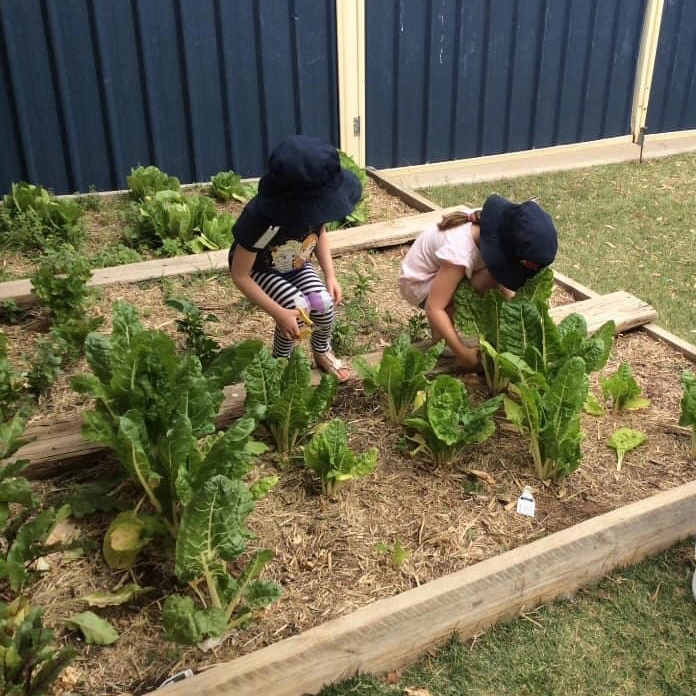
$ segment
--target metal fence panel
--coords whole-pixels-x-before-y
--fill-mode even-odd
[[[665,0],[646,123],[647,131],[653,133],[666,132],[696,128],[696,3],[692,0]]]
[[[597,139],[629,133],[634,80],[646,0],[406,0],[367,0],[366,12],[367,114],[367,162],[375,167],[389,167],[487,155]]]
[[[335,0],[131,0],[3,0],[0,6],[0,129],[8,136],[0,151],[0,191],[8,190],[11,182],[23,179],[48,186],[59,193],[123,187],[131,166],[154,164],[185,182],[205,180],[216,172],[230,168],[246,176],[261,174],[272,145],[298,131],[337,143],[338,127]]]

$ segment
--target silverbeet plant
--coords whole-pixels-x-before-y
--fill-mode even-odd
[[[40,608],[31,606],[28,600],[21,596],[8,603],[0,602],[0,692],[5,696],[40,696],[53,692],[52,687],[62,672],[76,656],[77,652],[71,648],[60,648],[54,644],[54,632],[43,626],[43,612]]]
[[[364,391],[368,394],[380,394],[388,417],[394,424],[402,424],[412,409],[418,393],[424,389],[428,383],[427,375],[435,366],[444,346],[442,341],[424,352],[412,345],[408,334],[401,334],[392,345],[384,350],[382,360],[375,366],[370,366],[364,358],[358,357],[352,362],[363,382]]]
[[[683,388],[683,393],[680,405],[681,409],[679,423],[680,426],[690,427],[692,432],[691,447],[691,456],[696,459],[696,374],[686,369],[681,376],[681,381]]]
[[[415,431],[407,437],[418,445],[413,452],[414,456],[422,455],[435,464],[449,464],[462,455],[465,449],[471,445],[483,442],[496,431],[493,416],[501,406],[502,396],[498,395],[475,407],[471,407],[465,385],[451,375],[439,375],[425,390],[423,403],[417,408],[412,417],[405,419],[405,425]]]
[[[274,358],[266,348],[261,349],[244,372],[246,395],[245,405],[248,413],[269,429],[279,453],[286,454],[293,452],[311,427],[329,410],[337,392],[338,380],[334,374],[322,374],[319,384],[314,387],[311,382],[311,367],[303,349],[297,346],[288,359]]]
[[[57,511],[52,508],[43,508],[35,498],[30,482],[21,475],[29,464],[27,460],[7,461],[27,441],[23,436],[26,424],[26,417],[16,413],[10,420],[0,423],[0,581],[6,580],[13,591],[20,591],[32,577],[32,565],[39,557],[64,548],[58,545],[46,546],[47,541],[56,524],[70,514],[69,507],[63,506]]]
[[[304,448],[304,463],[321,479],[322,493],[329,497],[336,495],[347,481],[365,476],[372,472],[377,464],[378,452],[376,447],[369,448],[366,452],[359,454],[355,453],[348,445],[346,425],[341,419],[335,419],[319,426],[308,444]]]
[[[73,379],[73,388],[95,398],[95,409],[84,414],[83,437],[111,448],[132,479],[139,483],[153,514],[146,514],[139,503],[135,510],[121,512],[112,524],[105,540],[105,558],[115,567],[123,568],[133,563],[139,550],[163,527],[176,544],[176,574],[180,581],[190,583],[205,606],[197,608],[192,598],[171,597],[163,617],[169,638],[190,645],[208,637],[215,637],[250,618],[253,609],[277,598],[277,587],[255,580],[270,557],[269,552],[260,551],[237,577],[232,573],[228,564],[242,554],[251,535],[243,523],[253,507],[253,501],[270,487],[261,483],[251,492],[243,481],[250,469],[253,456],[266,449],[249,439],[257,424],[251,416],[239,419],[231,428],[214,437],[215,422],[223,397],[223,386],[239,378],[261,347],[260,341],[246,341],[219,352],[204,373],[199,358],[191,353],[178,354],[174,340],[162,332],[145,329],[140,323],[135,308],[125,303],[115,303],[111,337],[91,333],[86,342],[86,357],[93,374],[83,374]],[[203,582],[208,594],[199,588]]]

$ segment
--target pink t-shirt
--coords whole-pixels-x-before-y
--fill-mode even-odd
[[[416,239],[403,260],[399,282],[402,295],[409,303],[418,306],[425,300],[429,293],[436,275],[443,261],[466,268],[466,277],[470,280],[473,273],[485,265],[481,257],[480,252],[471,235],[471,222],[442,232],[436,225],[422,232]]]

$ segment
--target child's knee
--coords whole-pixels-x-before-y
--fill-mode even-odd
[[[333,299],[326,289],[305,294],[299,292],[295,297],[295,302],[297,307],[302,309],[307,312],[317,315],[324,315],[333,314],[334,308]]]

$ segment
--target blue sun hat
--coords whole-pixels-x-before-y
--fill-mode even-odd
[[[296,134],[274,148],[269,158],[267,173],[261,177],[255,203],[259,210],[275,224],[299,227],[318,225],[342,219],[352,212],[362,196],[362,186],[357,176],[350,171],[341,167],[338,151],[334,146],[319,139]]]
[[[512,290],[518,290],[526,280],[554,261],[558,249],[557,232],[550,215],[532,200],[516,204],[497,194],[493,194],[486,199],[481,212],[480,223],[480,252],[489,271],[500,284]]]

